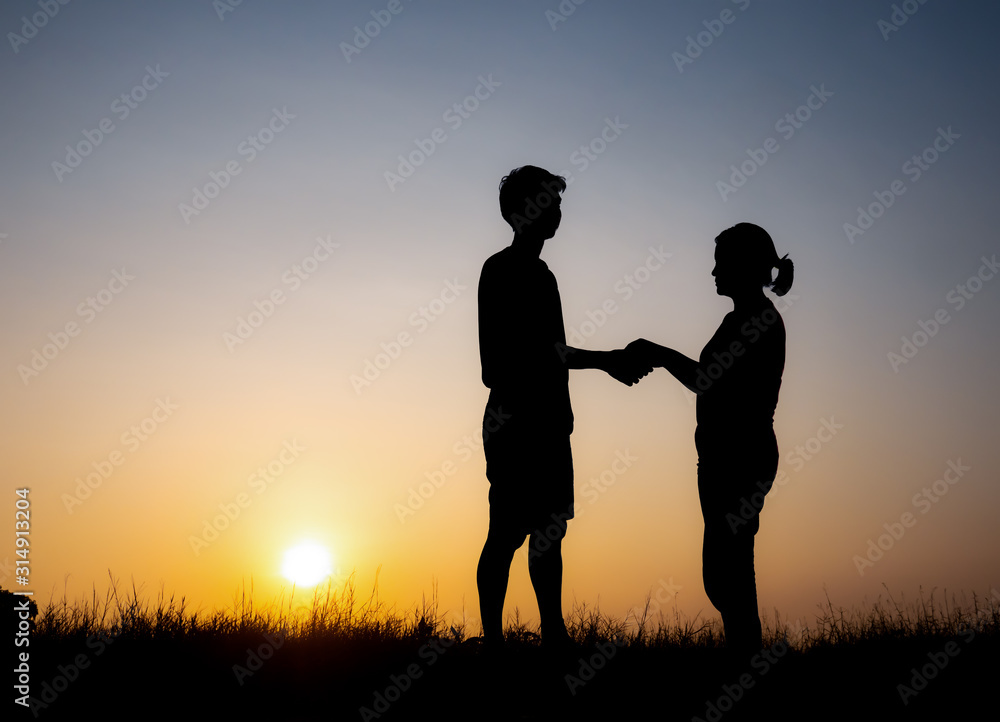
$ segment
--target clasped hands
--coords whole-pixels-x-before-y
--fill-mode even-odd
[[[629,386],[633,385],[653,370],[655,365],[653,349],[656,345],[644,339],[638,339],[629,344],[624,348],[607,352],[607,360],[603,370],[617,380]]]

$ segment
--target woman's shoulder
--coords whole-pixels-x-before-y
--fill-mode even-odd
[[[768,325],[783,324],[781,315],[770,298],[764,296],[759,302],[743,308],[739,314],[742,320],[758,320]],[[735,309],[732,313],[737,313]]]
[[[783,345],[785,340],[785,328],[781,315],[769,299],[765,298],[759,303],[733,311],[726,315],[722,324],[722,328],[728,331],[727,335],[740,341],[748,346],[757,345],[762,342],[766,344]]]

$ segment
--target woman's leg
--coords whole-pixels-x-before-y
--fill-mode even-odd
[[[738,496],[732,492],[734,480],[730,477],[705,474],[699,471],[699,487],[705,524],[703,548],[703,577],[707,596],[723,617],[727,646],[741,655],[753,655],[762,647],[760,620],[758,614],[754,559],[754,537],[759,527],[759,508],[754,509],[748,496]]]

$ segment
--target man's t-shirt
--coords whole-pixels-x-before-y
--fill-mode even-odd
[[[489,407],[496,409],[502,405],[504,411],[518,427],[533,427],[547,434],[569,435],[574,427],[568,384],[568,369],[559,349],[565,345],[565,332],[559,293],[555,277],[541,259],[508,247],[489,258],[484,265],[479,284],[479,336],[483,383],[491,389]]]

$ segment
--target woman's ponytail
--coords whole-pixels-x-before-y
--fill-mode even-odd
[[[785,256],[777,260],[775,266],[778,270],[777,276],[771,284],[772,291],[778,296],[784,296],[789,290],[793,282],[794,272],[794,268],[793,263],[786,253]]]

